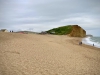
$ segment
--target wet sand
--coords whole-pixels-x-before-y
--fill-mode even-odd
[[[49,35],[31,34],[11,33],[4,33],[0,32],[0,75],[100,75],[100,48],[96,48],[91,46],[85,45],[80,45],[78,44],[81,39],[82,38],[77,38],[73,37],[73,38],[63,35],[62,36],[56,35]]]

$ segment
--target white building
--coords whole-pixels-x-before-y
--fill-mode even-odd
[[[1,29],[0,32],[8,32],[8,30],[6,29]]]

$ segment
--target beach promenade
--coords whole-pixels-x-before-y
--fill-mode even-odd
[[[63,35],[49,35],[31,34],[13,33],[6,33],[0,32],[0,75],[100,75],[100,49],[95,48],[90,46],[84,45],[80,45],[78,44],[81,39],[82,38],[67,37],[69,36]]]

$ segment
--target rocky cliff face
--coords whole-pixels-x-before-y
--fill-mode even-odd
[[[79,26],[77,25],[72,25],[72,30],[70,34],[69,35],[69,36],[74,37],[86,37],[86,31]]]

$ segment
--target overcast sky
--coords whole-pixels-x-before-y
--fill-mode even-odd
[[[87,31],[87,34],[91,34],[95,36],[100,36],[100,0],[0,0],[0,29],[5,28],[9,30],[27,30],[40,31],[44,31],[53,28],[66,25],[72,25],[76,24],[80,26]]]

